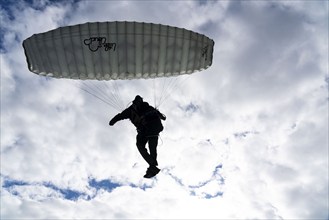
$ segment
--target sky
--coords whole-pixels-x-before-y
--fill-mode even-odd
[[[11,1],[4,0],[0,2],[1,102],[1,219],[325,219],[329,219],[328,160],[328,1],[104,1]],[[29,72],[21,41],[34,34],[48,31],[63,26],[97,21],[133,21],[165,24],[187,29],[204,34],[215,41],[212,67],[181,79],[177,87],[168,93],[168,98],[159,108],[167,117],[159,139],[158,160],[161,171],[154,179],[143,178],[147,165],[139,154],[135,145],[136,130],[129,121],[123,121],[110,128],[108,121],[119,112],[82,90],[79,83],[71,80],[46,78]],[[152,86],[156,80],[131,80],[118,82],[121,99],[126,107],[137,93],[153,105]]]

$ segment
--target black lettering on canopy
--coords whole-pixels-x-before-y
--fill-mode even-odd
[[[115,51],[116,47],[116,43],[106,43],[106,38],[104,37],[90,37],[89,39],[85,39],[84,42],[85,45],[89,47],[90,51],[95,52],[99,49],[99,48],[104,47],[105,51],[109,51],[111,50]]]

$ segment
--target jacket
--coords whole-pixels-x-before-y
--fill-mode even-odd
[[[156,109],[148,104],[147,102],[142,102],[138,109],[135,109],[132,105],[118,114],[110,121],[110,126],[112,123],[112,125],[118,121],[126,119],[130,119],[130,121],[134,124],[136,128],[138,133],[145,135],[157,135],[163,130],[163,126],[161,122],[161,120],[165,120],[166,118],[165,116]]]

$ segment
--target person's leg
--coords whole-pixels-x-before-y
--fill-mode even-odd
[[[140,153],[144,159],[149,165],[149,166],[153,166],[157,163],[155,159],[149,154],[145,146],[148,140],[148,138],[140,134],[137,134],[136,140],[136,144],[138,149]]]
[[[152,136],[148,138],[148,143],[150,152],[150,156],[154,159],[155,163],[154,165],[156,166],[158,165],[157,158],[157,150],[158,140],[158,136]]]
[[[156,166],[158,165],[157,160],[157,152],[158,136],[151,136],[149,137],[148,138],[148,144],[150,152],[150,156],[152,157],[155,162],[152,166],[150,163],[150,166],[147,171],[145,175],[143,176],[146,178],[151,178],[158,174],[160,171],[160,169]]]

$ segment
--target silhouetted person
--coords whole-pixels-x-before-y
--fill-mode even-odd
[[[117,121],[125,119],[129,119],[134,124],[137,129],[136,144],[139,151],[142,156],[149,165],[149,167],[146,172],[144,176],[146,178],[150,178],[158,174],[160,170],[157,166],[158,165],[157,158],[157,149],[158,139],[159,133],[163,130],[163,126],[160,119],[166,120],[166,117],[156,109],[148,104],[147,102],[144,102],[141,96],[137,95],[133,101],[131,106],[119,113],[114,118],[110,120],[109,125],[113,126]],[[146,148],[146,143],[148,143],[149,153]]]

